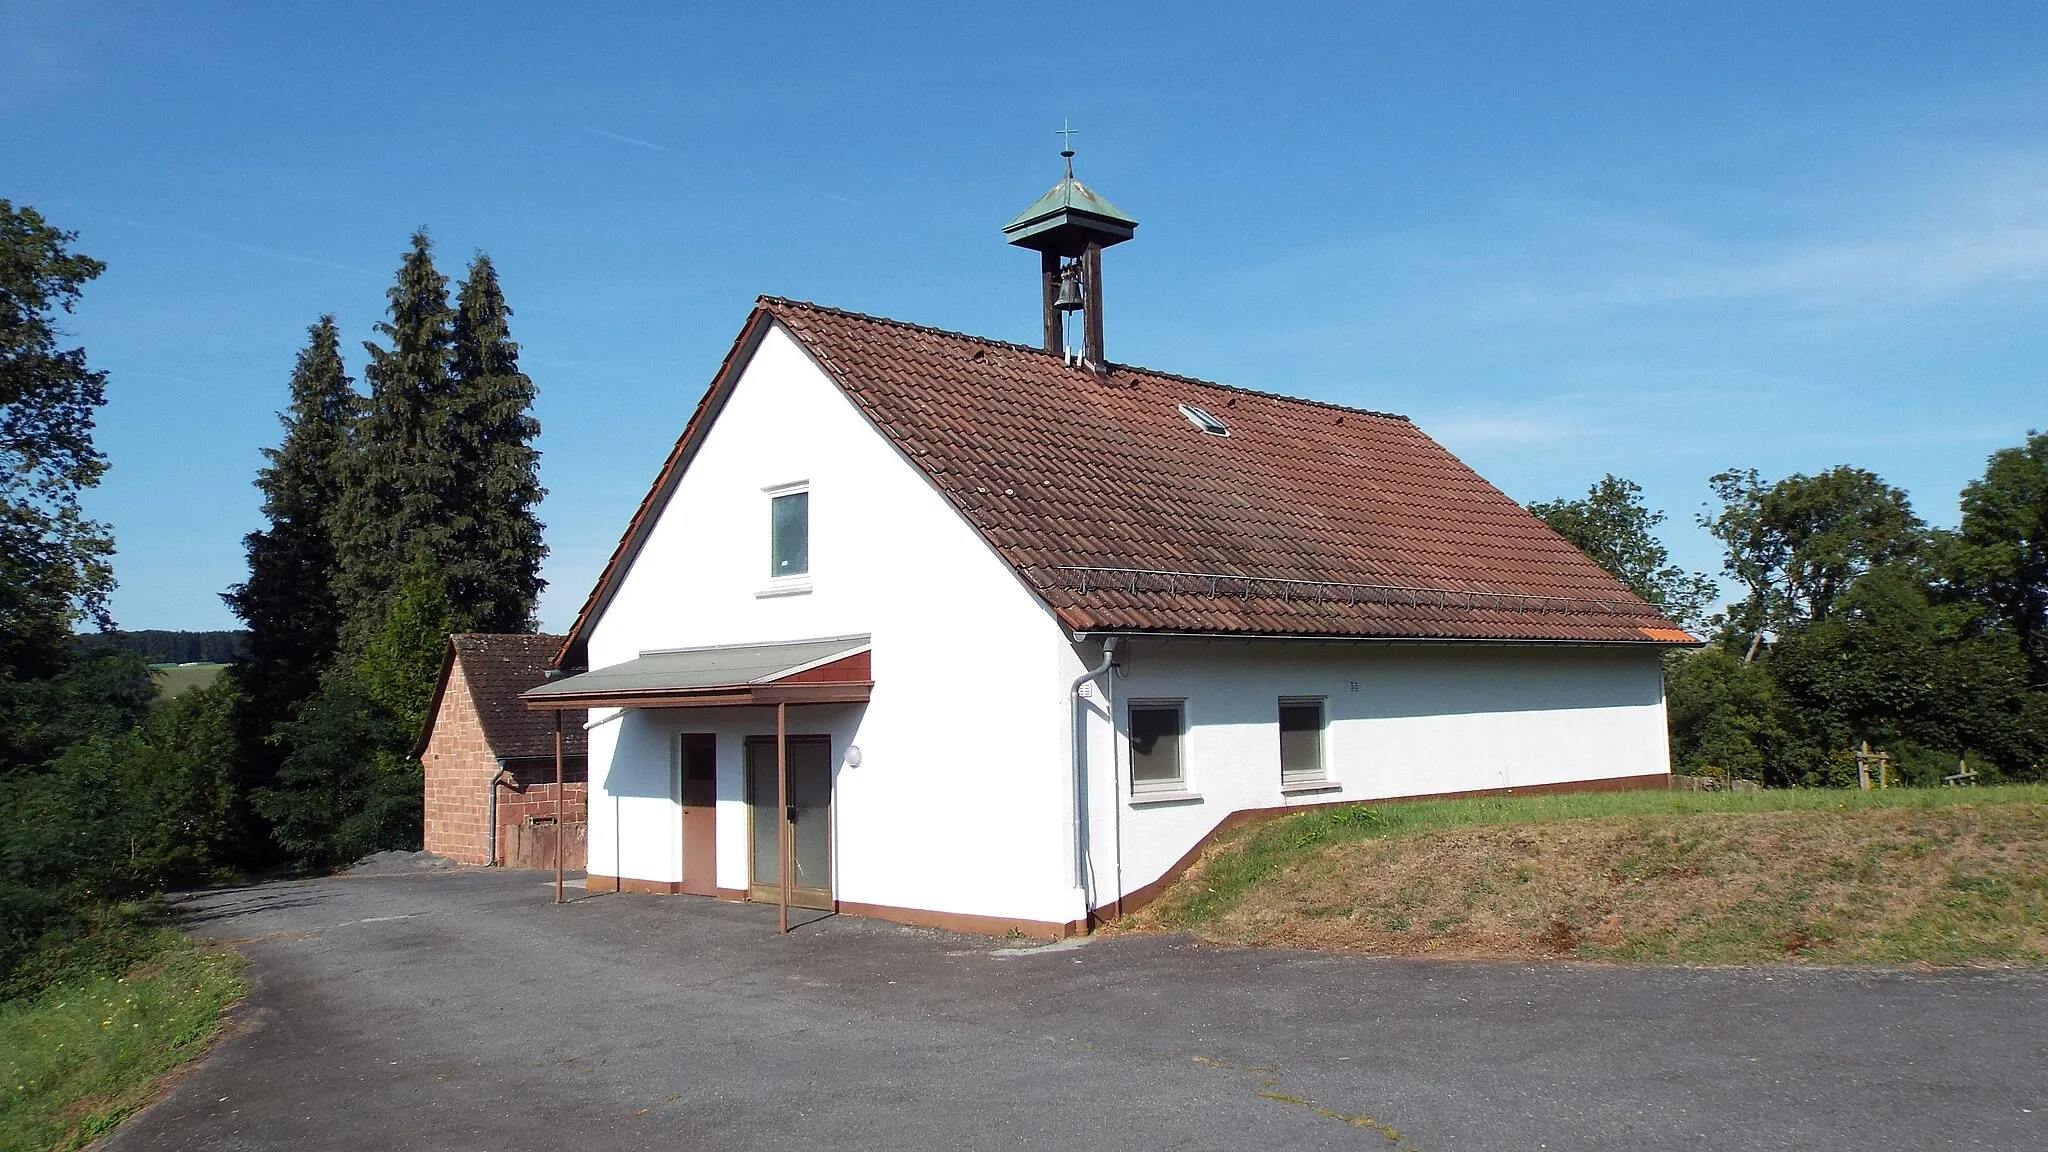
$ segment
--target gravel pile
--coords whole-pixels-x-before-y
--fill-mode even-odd
[[[345,871],[347,875],[385,875],[453,870],[462,867],[455,862],[423,850],[410,852],[392,850],[375,853],[362,859]]]

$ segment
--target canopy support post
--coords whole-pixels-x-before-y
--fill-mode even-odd
[[[789,931],[788,912],[791,883],[791,842],[789,814],[786,714],[787,703],[778,702],[776,708],[778,811],[777,815],[778,839],[778,934],[785,934]]]
[[[564,741],[562,725],[562,710],[558,708],[554,710],[554,747],[556,796],[555,847],[555,883],[554,904],[564,904],[564,843],[566,832],[564,796]]]

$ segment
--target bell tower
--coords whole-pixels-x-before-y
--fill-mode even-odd
[[[1063,128],[1065,173],[1061,180],[1002,229],[1010,244],[1041,252],[1044,349],[1061,354],[1066,347],[1064,317],[1075,310],[1083,313],[1084,329],[1082,356],[1091,366],[1105,366],[1102,306],[1101,250],[1132,238],[1138,223],[1074,178],[1070,128]]]

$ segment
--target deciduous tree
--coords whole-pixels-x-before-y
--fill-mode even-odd
[[[1654,531],[1667,518],[1661,510],[1650,510],[1644,503],[1639,485],[1610,474],[1589,488],[1586,498],[1532,503],[1529,510],[1671,620],[1691,629],[1699,628],[1719,591],[1714,581],[1669,563],[1669,554]]]
[[[287,750],[274,785],[255,794],[256,810],[271,822],[277,845],[301,867],[320,867],[346,863],[381,849],[415,849],[420,845],[423,801],[421,768],[410,752],[421,729],[450,627],[450,609],[437,567],[421,553],[406,571],[379,626],[365,637],[359,652],[338,662],[280,731]]]
[[[1820,748],[1806,739],[1775,681],[1764,668],[1743,662],[1740,655],[1715,646],[1676,655],[1667,663],[1666,700],[1674,771],[1689,774],[1750,781],[1779,786],[1799,783],[1823,756]]]
[[[1793,474],[1767,486],[1755,469],[1722,472],[1709,480],[1723,507],[1718,514],[1700,519],[1725,547],[1724,571],[1749,591],[1745,599],[1731,608],[1730,623],[1750,639],[1749,656],[1753,659],[1764,634],[1826,617],[1851,582],[1874,565],[1916,557],[1924,541],[1924,525],[1912,511],[1907,495],[1866,470],[1840,465],[1813,476]]]
[[[110,627],[107,598],[114,582],[110,562],[114,544],[105,526],[84,516],[79,495],[100,480],[107,463],[93,442],[94,415],[104,402],[105,374],[89,367],[83,348],[62,346],[58,316],[72,311],[84,285],[102,273],[104,264],[70,249],[76,235],[53,227],[32,208],[0,199],[0,770],[17,765],[25,754],[12,737],[35,709],[22,695],[35,695],[30,685],[56,675],[73,656],[72,627],[81,620]]]
[[[382,624],[368,639],[353,671],[366,696],[387,711],[404,731],[408,747],[423,728],[431,695],[438,680],[448,635],[454,630],[452,603],[446,593],[443,574],[423,555],[408,569]]]
[[[1983,477],[1968,484],[1961,496],[1961,525],[1950,555],[1956,585],[1965,594],[1990,608],[2015,637],[2028,661],[2033,688],[2048,691],[2048,433],[2030,432],[2025,445],[1994,452]]]
[[[1930,748],[1989,752],[1995,762],[2015,772],[2028,771],[2037,756],[2035,734],[2027,731],[2026,666],[2012,635],[1975,626],[1981,607],[1931,596],[1925,573],[1915,565],[1889,562],[1855,578],[1826,617],[1790,630],[1773,649],[1768,669],[1830,748],[1847,749],[1867,740],[1882,748],[1908,742]]]

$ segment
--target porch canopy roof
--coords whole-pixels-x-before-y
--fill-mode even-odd
[[[859,635],[770,643],[649,651],[632,660],[543,684],[520,694],[529,709],[599,708],[678,708],[867,702],[873,685],[870,654],[871,636]]]

